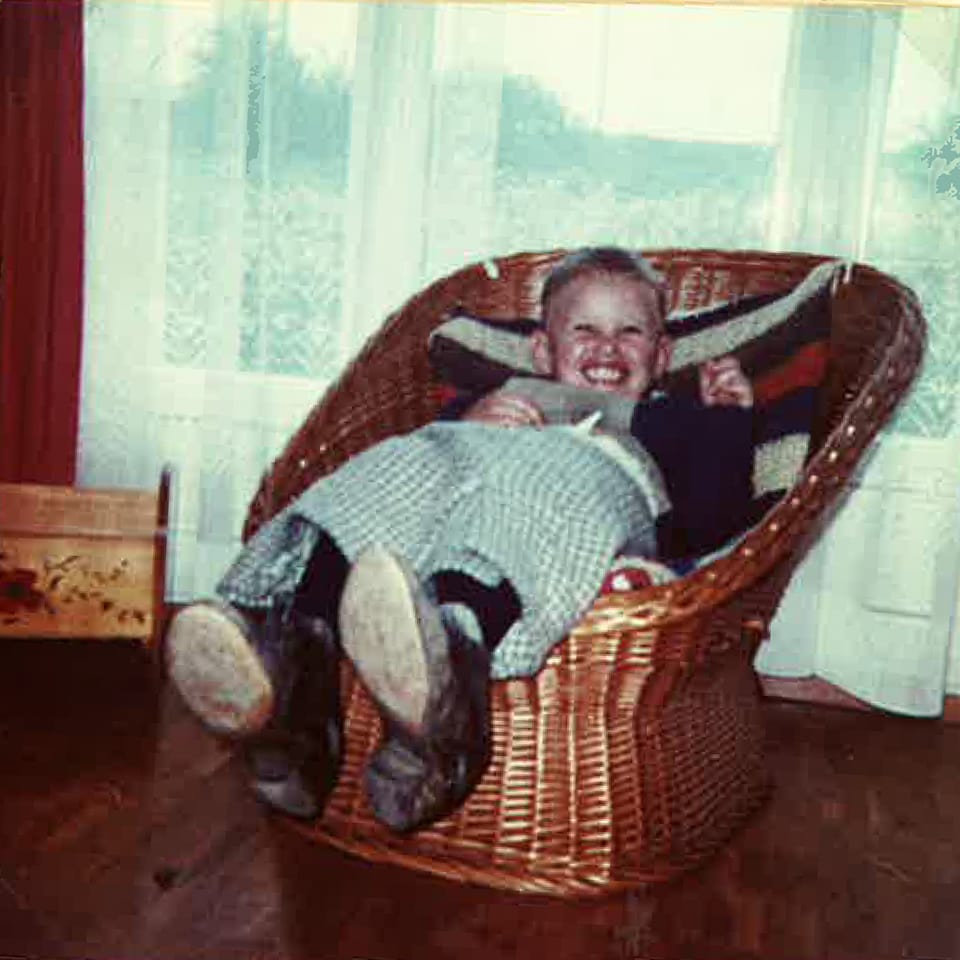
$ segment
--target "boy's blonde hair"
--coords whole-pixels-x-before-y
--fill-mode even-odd
[[[564,257],[549,273],[542,289],[540,300],[541,320],[545,324],[549,304],[559,291],[581,276],[600,274],[630,277],[653,288],[655,292],[662,321],[666,318],[668,306],[668,289],[664,277],[640,254],[618,247],[586,247],[573,252]]]

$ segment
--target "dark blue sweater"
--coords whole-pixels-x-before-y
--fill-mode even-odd
[[[658,520],[658,558],[673,561],[700,556],[715,550],[756,522],[763,510],[753,495],[752,476],[754,455],[753,410],[729,406],[708,407],[690,397],[662,395],[637,403],[631,423],[631,433],[646,448],[660,468],[673,508]],[[437,417],[441,420],[456,420],[479,399],[479,395],[460,395],[446,404]]]

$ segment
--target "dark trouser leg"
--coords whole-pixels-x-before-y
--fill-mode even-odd
[[[294,598],[294,609],[302,617],[323,619],[336,632],[339,606],[344,586],[349,570],[349,563],[335,541],[325,531],[321,531],[318,541],[298,585]]]
[[[313,817],[321,812],[339,774],[342,745],[342,719],[339,678],[340,647],[337,629],[337,610],[348,568],[347,560],[328,534],[322,533],[293,597],[280,597],[267,615],[264,629],[274,635],[267,648],[283,665],[277,672],[282,679],[272,722],[246,745],[245,755],[252,774],[254,791],[266,803],[294,816]]]
[[[495,587],[491,587],[468,575],[457,571],[441,571],[431,577],[427,587],[428,592],[434,595],[436,603],[441,605],[462,604],[470,610],[478,621],[484,646],[492,654],[506,633],[521,614],[522,610],[517,594],[508,580],[502,579]]]
[[[440,574],[422,589],[406,566],[383,550],[370,550],[358,559],[347,585],[343,603],[344,646],[384,717],[385,738],[365,770],[365,787],[377,818],[396,831],[412,831],[450,813],[466,799],[488,766],[490,758],[489,691],[491,652],[521,610],[515,593],[506,580],[493,589],[459,573]],[[483,638],[471,638],[456,613],[459,605],[467,606],[482,629]]]

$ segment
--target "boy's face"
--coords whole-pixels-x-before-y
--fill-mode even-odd
[[[568,385],[637,397],[644,395],[668,367],[672,343],[663,332],[663,322],[654,288],[634,277],[596,273],[577,277],[565,286],[550,300],[544,320],[546,329],[534,332],[532,345],[535,370]]]

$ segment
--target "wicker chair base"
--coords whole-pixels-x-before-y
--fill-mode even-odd
[[[647,686],[640,700],[665,699],[660,709],[637,710],[634,686],[640,670],[624,671],[618,642],[571,637],[536,678],[493,685],[494,758],[489,770],[463,809],[415,835],[396,835],[375,821],[361,787],[362,768],[380,740],[380,719],[365,690],[347,667],[344,674],[347,753],[341,778],[321,821],[294,827],[311,838],[375,862],[394,864],[454,880],[534,894],[595,896],[669,878],[697,866],[719,849],[769,794],[769,783],[763,758],[763,735],[755,675],[741,649],[699,671],[677,671],[666,685],[664,673],[645,671]],[[598,647],[609,646],[606,669],[597,670]],[[576,710],[560,709],[576,700]]]

